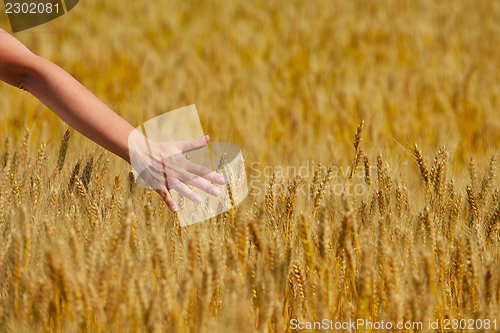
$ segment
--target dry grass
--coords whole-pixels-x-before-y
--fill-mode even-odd
[[[405,322],[452,319],[500,319],[499,258],[500,195],[496,175],[496,147],[500,142],[500,86],[495,78],[500,77],[500,5],[493,1],[438,3],[431,1],[263,1],[166,1],[126,3],[89,0],[80,3],[73,11],[51,23],[16,36],[31,49],[67,70],[135,126],[164,112],[196,103],[205,132],[215,141],[233,141],[241,146],[247,162],[247,176],[256,176],[249,164],[300,166],[315,160],[309,176],[283,177],[276,173],[237,207],[206,222],[183,228],[158,195],[133,184],[125,164],[72,131],[30,96],[5,85],[0,85],[0,236],[0,332],[290,332],[290,319],[305,321],[364,319],[375,321]],[[336,195],[337,184],[350,191],[351,195]],[[367,190],[360,195],[352,194],[358,184]],[[339,175],[338,166],[348,167]]]

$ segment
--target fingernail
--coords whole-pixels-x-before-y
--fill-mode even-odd
[[[209,136],[207,135],[199,139],[201,141],[205,140],[206,141],[207,140]]]
[[[217,196],[220,194],[220,190],[216,187],[213,187],[210,192],[211,192],[212,195]]]
[[[224,177],[220,177],[219,179],[219,183],[226,184],[226,179]]]
[[[194,199],[195,202],[200,203],[201,203],[203,199],[202,198],[201,196],[197,195],[195,195],[193,199]]]
[[[178,209],[176,205],[174,204],[175,205],[171,205],[170,208],[172,211],[172,212],[176,212]]]

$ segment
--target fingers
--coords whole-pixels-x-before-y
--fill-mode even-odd
[[[172,212],[176,212],[178,209],[169,191],[165,189],[157,189],[156,192],[162,197],[164,201]]]
[[[203,201],[202,197],[195,193],[184,184],[183,182],[178,181],[172,186],[170,186],[171,188],[176,190],[180,194],[192,201],[197,202],[195,203],[200,203]]]
[[[197,171],[202,174],[204,178],[201,177],[188,171],[183,166],[182,170],[174,170],[173,168],[169,168],[165,173],[161,170],[154,168],[149,168],[147,171],[140,174],[141,178],[150,186],[155,189],[177,189],[176,187],[177,183],[181,182],[198,188],[211,195],[216,196],[220,195],[220,189],[208,181],[207,179],[217,184],[218,183],[222,185],[225,184],[223,176],[214,172],[213,171],[190,162],[194,167],[198,167]],[[211,172],[209,173],[211,174],[205,175],[200,170],[201,167]],[[188,197],[190,195],[184,195]]]
[[[216,196],[220,195],[220,189],[216,186],[213,185],[204,179],[196,175],[195,175],[187,173],[183,175],[182,179],[183,183],[196,187],[211,195]]]
[[[186,170],[193,174],[200,176],[214,183],[221,185],[225,185],[226,183],[225,178],[220,174],[208,168],[194,163],[186,160],[185,162],[186,164]]]
[[[199,149],[205,146],[209,141],[209,137],[208,135],[199,139],[186,141],[180,141],[176,142],[176,146],[184,153]]]

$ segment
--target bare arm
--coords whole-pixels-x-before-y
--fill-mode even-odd
[[[172,211],[176,212],[177,208],[168,190],[173,189],[192,200],[200,203],[202,198],[187,187],[186,184],[195,186],[212,195],[218,195],[220,192],[218,188],[206,181],[208,180],[218,184],[226,184],[223,176],[207,168],[192,163],[184,158],[182,153],[201,148],[207,144],[209,140],[208,136],[197,140],[160,143],[149,141],[135,131],[134,127],[109,108],[74,78],[58,66],[49,61],[34,54],[8,33],[0,29],[0,80],[29,92],[43,103],[65,122],[79,132],[131,164],[131,154],[135,161],[148,161],[149,166],[143,178],[147,179],[148,184],[160,194]],[[129,147],[129,135],[133,140]],[[148,148],[144,143],[145,139],[148,143]]]
[[[65,122],[76,130],[108,150],[130,163],[130,159],[127,140],[134,127],[114,112],[74,78],[58,66],[47,60],[32,53],[11,35],[0,29],[0,79],[12,85],[29,92],[43,103]]]

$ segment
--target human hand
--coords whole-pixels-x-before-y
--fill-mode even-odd
[[[220,194],[220,189],[209,182],[221,185],[226,184],[225,178],[220,174],[206,167],[194,163],[185,158],[183,154],[195,150],[203,148],[209,141],[209,135],[196,140],[164,142],[155,142],[148,139],[137,131],[134,131],[129,138],[129,147],[131,159],[131,163],[143,180],[160,194],[163,199],[173,213],[178,209],[169,191],[173,189],[183,196],[195,202],[199,203],[203,200],[202,197],[192,191],[187,185],[191,185],[200,189],[211,195],[216,196]]]

